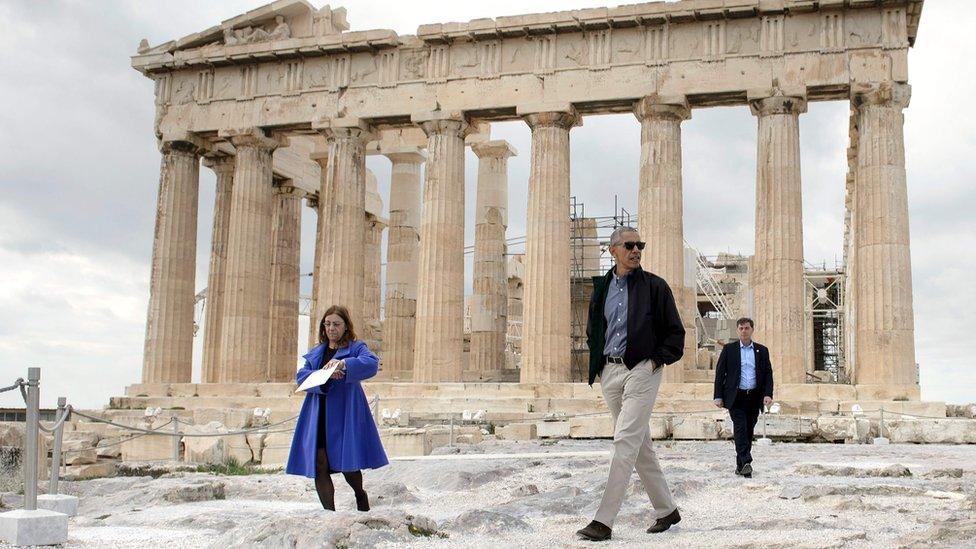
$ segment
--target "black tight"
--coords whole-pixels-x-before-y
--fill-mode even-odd
[[[316,455],[316,469],[315,486],[320,502],[324,509],[335,511],[334,495],[335,490],[331,477],[327,453],[325,448],[318,448]],[[363,489],[363,476],[361,471],[342,472],[344,478],[355,494],[358,511],[369,511],[369,506],[367,494]]]

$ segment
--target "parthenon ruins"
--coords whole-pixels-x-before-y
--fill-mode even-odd
[[[681,125],[699,108],[746,105],[758,121],[754,256],[742,260],[748,274],[736,313],[751,312],[757,323],[756,339],[770,347],[780,398],[803,409],[881,401],[922,411],[915,357],[903,114],[909,102],[907,55],[916,37],[923,0],[685,0],[421,25],[414,36],[387,30],[350,30],[344,8],[317,8],[303,0],[278,0],[191,35],[156,46],[142,43],[131,65],[154,82],[161,165],[142,381],[112,405],[136,408],[176,397],[239,398],[207,407],[246,407],[249,397],[279,396],[297,410],[292,381],[299,354],[299,247],[302,198],[318,218],[310,317],[315,324],[328,304],[347,304],[358,328],[382,356],[381,374],[367,389],[405,409],[439,414],[465,406],[514,416],[550,411],[599,409],[599,394],[572,375],[574,344],[574,220],[571,216],[570,138],[587,116],[633,112],[641,126],[637,221],[648,248],[642,264],[671,283],[690,337],[683,362],[668,368],[658,406],[695,409],[710,398],[708,361],[699,361],[706,271],[716,267],[685,251],[682,194]],[[809,101],[849,101],[851,118],[846,198],[844,260],[840,285],[842,323],[833,327],[843,348],[838,375],[828,383],[816,376],[810,296],[826,299],[828,286],[812,287],[804,266],[799,126]],[[531,158],[524,257],[507,256],[508,159],[517,153]],[[208,281],[194,280],[200,161],[218,175]],[[473,296],[464,296],[464,167],[466,146],[478,157]],[[191,379],[195,294],[207,286],[202,378]],[[491,138],[491,122],[523,120],[531,132],[530,152]],[[365,162],[370,154],[387,156],[393,165],[389,196],[377,195]],[[519,317],[517,365],[508,360],[514,316]],[[381,231],[388,230],[385,271],[380,269]],[[517,277],[520,311],[509,310]]]

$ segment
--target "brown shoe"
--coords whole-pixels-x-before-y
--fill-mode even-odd
[[[680,515],[677,508],[667,516],[657,519],[655,523],[647,529],[647,533],[658,533],[666,531],[673,525],[681,521]]]
[[[577,535],[586,540],[593,541],[605,541],[611,539],[611,528],[595,520],[589,523],[585,528],[577,531]]]

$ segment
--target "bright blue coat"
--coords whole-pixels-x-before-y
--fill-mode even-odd
[[[337,360],[345,360],[346,373],[344,379],[331,379],[325,385],[314,387],[308,390],[299,415],[286,467],[286,473],[316,478],[316,453],[319,430],[319,407],[324,404],[326,408],[326,446],[331,472],[350,472],[366,469],[375,469],[388,464],[370,408],[360,382],[375,375],[378,369],[378,359],[362,341],[355,340],[345,347],[339,349],[333,358]],[[313,372],[322,368],[326,345],[322,344],[305,354],[306,364],[296,373],[296,381],[299,385]]]

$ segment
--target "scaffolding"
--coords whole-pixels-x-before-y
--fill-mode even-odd
[[[815,376],[818,380],[840,383],[849,383],[844,350],[845,344],[845,326],[846,320],[844,299],[845,293],[846,274],[842,268],[828,269],[824,266],[819,268],[808,265],[804,273],[805,287],[805,319],[809,331],[807,335],[808,355]],[[817,372],[825,372],[826,379],[816,375]]]

